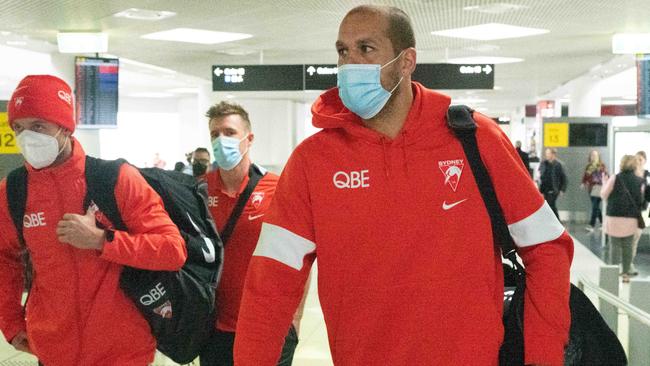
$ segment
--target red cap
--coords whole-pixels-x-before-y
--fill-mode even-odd
[[[54,76],[48,75],[30,75],[23,78],[14,91],[8,104],[8,121],[11,127],[14,120],[22,118],[38,118],[48,122],[56,124],[70,131],[75,131],[75,122],[72,92],[70,86],[63,80]]]

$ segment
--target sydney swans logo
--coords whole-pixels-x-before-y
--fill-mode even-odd
[[[456,159],[454,160],[449,160],[439,161],[438,165],[440,169],[444,175],[444,184],[450,186],[454,192],[456,191],[460,180],[464,165],[463,159]]]

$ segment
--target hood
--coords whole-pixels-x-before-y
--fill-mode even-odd
[[[450,97],[428,89],[417,82],[411,82],[414,98],[411,108],[400,133],[392,142],[409,145],[425,138],[425,130],[438,128],[441,126],[436,126],[436,121],[444,121],[451,99]],[[311,110],[313,116],[312,123],[315,127],[325,129],[341,129],[352,135],[373,143],[381,143],[387,140],[387,137],[365,126],[361,118],[345,107],[338,94],[338,88],[332,88],[323,93],[314,103]],[[411,136],[407,141],[405,136]]]

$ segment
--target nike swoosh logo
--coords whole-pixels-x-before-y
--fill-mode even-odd
[[[248,219],[251,221],[261,217],[265,215],[266,214],[262,214],[258,215],[254,215],[256,216],[250,215],[249,214]]]
[[[468,199],[464,199],[450,204],[448,204],[445,202],[444,201],[442,207],[443,209],[444,210],[448,210],[466,201]]]
[[[208,263],[212,263],[215,262],[216,258],[216,252],[214,246],[214,245],[209,238],[205,237],[202,238],[204,239],[206,246],[201,248],[201,249],[203,253],[205,261]],[[207,252],[206,250],[207,247]]]

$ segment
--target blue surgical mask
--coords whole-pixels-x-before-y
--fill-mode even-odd
[[[239,149],[240,142],[247,138],[248,134],[241,139],[221,135],[212,141],[213,151],[216,163],[219,168],[227,171],[231,170],[239,164],[247,151],[242,154]]]
[[[349,64],[343,65],[338,68],[338,79],[339,95],[343,103],[349,110],[358,115],[363,119],[369,119],[377,115],[385,106],[394,90],[398,87],[403,78],[403,76],[391,91],[385,90],[381,84],[381,69],[391,64],[402,55],[403,51],[389,62],[382,66],[378,64]]]

